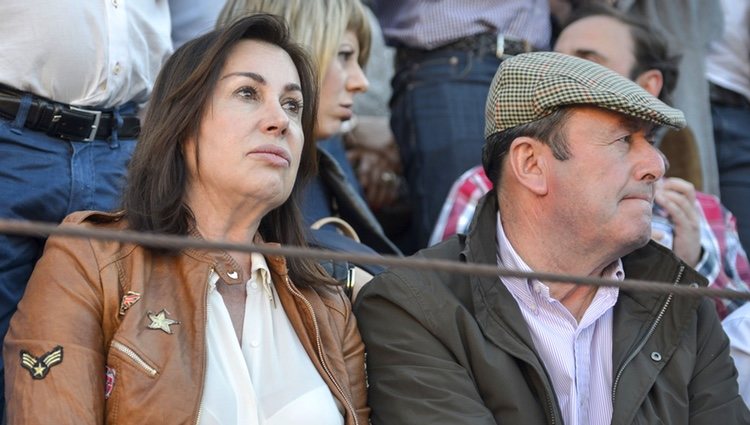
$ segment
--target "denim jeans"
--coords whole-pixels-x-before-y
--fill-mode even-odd
[[[110,141],[71,142],[24,128],[22,124],[26,120],[27,108],[22,105],[15,120],[0,119],[0,217],[8,219],[18,219],[51,222],[59,222],[69,213],[85,209],[111,210],[118,206],[122,186],[125,179],[127,164],[135,147],[136,141],[119,139],[114,134]],[[22,236],[0,234],[0,338],[4,339],[10,320],[23,293],[35,263],[41,255],[45,239]],[[0,360],[0,397],[4,394],[3,366]],[[4,397],[0,399],[0,418],[4,409]]]
[[[712,103],[711,107],[719,174],[721,201],[736,217],[739,237],[745,251],[750,253],[750,104],[743,107],[724,106]]]
[[[484,141],[485,114],[484,109],[489,87],[500,62],[493,52],[483,53],[445,50],[432,52],[428,55],[422,55],[416,60],[404,59],[399,61],[397,71],[392,83],[394,92],[391,104],[392,113],[391,124],[401,155],[412,201],[411,234],[396,242],[404,253],[408,254],[427,246],[432,230],[451,185],[464,171],[481,163],[481,152]]]

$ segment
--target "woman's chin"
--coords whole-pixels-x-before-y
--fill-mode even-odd
[[[327,122],[319,122],[316,127],[314,134],[314,139],[317,141],[324,140],[341,133],[342,127],[342,122],[339,120],[324,120]]]

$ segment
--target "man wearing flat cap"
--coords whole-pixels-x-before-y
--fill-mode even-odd
[[[366,348],[372,424],[656,424],[749,424],[750,413],[738,395],[737,376],[713,303],[705,299],[510,277],[482,277],[396,267],[377,277],[362,290],[354,307]],[[642,279],[675,286],[707,284],[705,279],[666,249],[649,240],[654,184],[664,173],[664,161],[650,139],[657,126],[684,127],[683,113],[660,102],[635,84],[596,63],[565,55],[546,52],[524,54],[505,61],[496,74],[487,101],[483,165],[495,188],[480,201],[468,233],[419,252],[416,257],[502,266],[507,269],[615,279]]]

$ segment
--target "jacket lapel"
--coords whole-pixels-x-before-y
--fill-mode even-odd
[[[546,397],[553,408],[557,418],[561,417],[556,397],[546,370],[536,353],[532,338],[520,309],[512,295],[498,277],[481,277],[471,276],[470,280],[476,320],[487,340],[505,352],[525,363],[530,372],[530,381],[540,398]],[[471,263],[497,265],[497,251],[496,238],[487,235],[495,235],[497,223],[497,203],[494,191],[490,191],[479,203],[465,242],[465,248],[460,254],[461,260]]]
[[[700,300],[699,298],[673,297],[669,299],[670,295],[621,290],[614,312],[613,331],[613,386],[617,380],[614,396],[613,424],[628,424],[632,422],[640,406],[666,365],[677,350],[685,330],[691,323]],[[683,264],[667,249],[652,242],[622,259],[627,279],[660,281],[667,285],[673,285],[679,279],[679,285],[688,285],[694,282],[706,286],[705,279]]]

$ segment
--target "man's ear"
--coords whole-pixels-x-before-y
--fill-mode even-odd
[[[651,69],[640,74],[635,80],[636,83],[648,92],[654,96],[658,97],[662,89],[663,85],[663,77],[662,72],[656,69]]]
[[[543,143],[536,139],[528,137],[518,137],[512,142],[507,155],[507,165],[512,175],[518,183],[530,191],[537,195],[544,195],[548,192],[547,175],[549,171],[547,167],[547,157],[543,154],[546,147]]]

